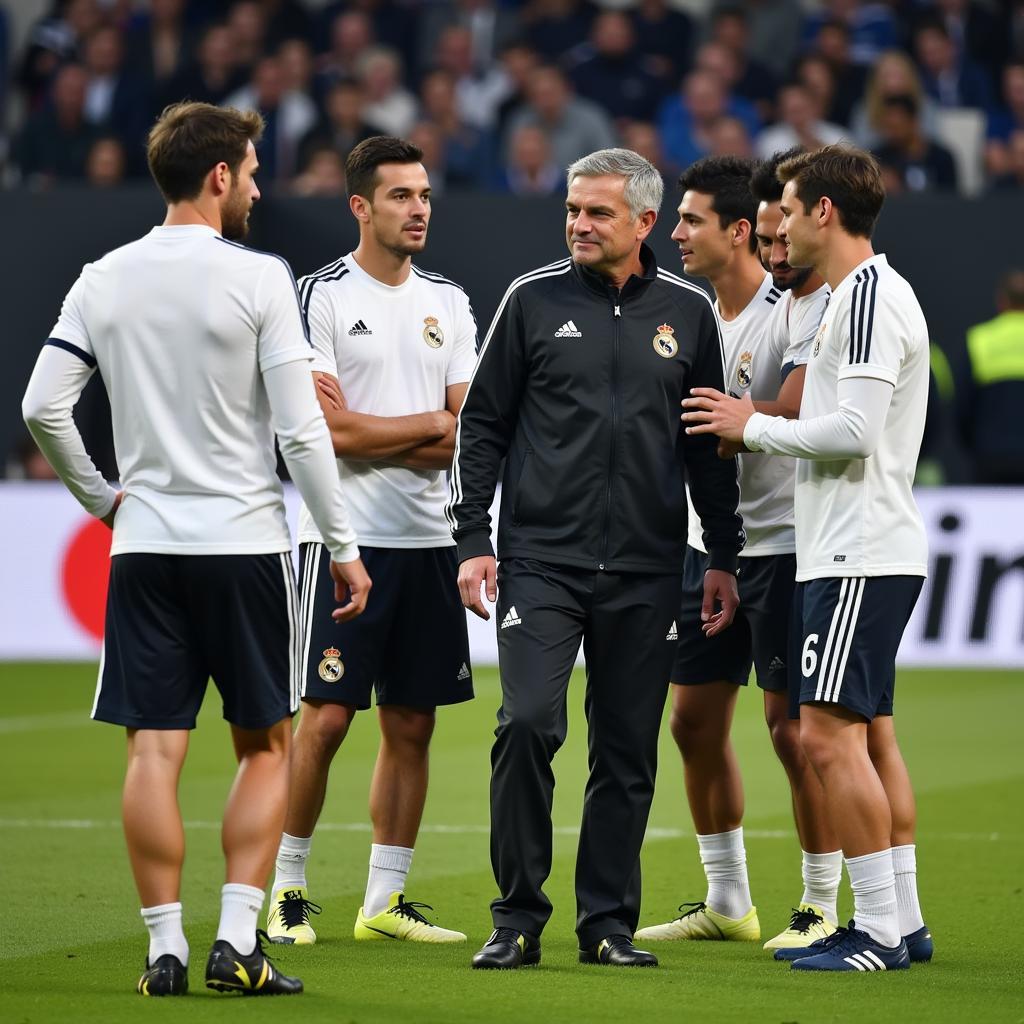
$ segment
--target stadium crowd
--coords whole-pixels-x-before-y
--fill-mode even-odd
[[[380,133],[406,136],[422,148],[435,192],[448,188],[499,191],[523,196],[558,194],[566,165],[589,151],[621,143],[649,158],[669,180],[702,155],[765,155],[800,143],[810,149],[842,138],[872,149],[883,166],[889,191],[1012,189],[1024,186],[1024,3],[1019,0],[828,0],[811,6],[796,0],[712,0],[700,17],[665,0],[257,0],[54,0],[51,10],[33,25],[20,52],[12,52],[10,14],[0,0],[0,115],[0,165],[4,184],[43,187],[58,181],[83,179],[100,188],[145,175],[144,136],[162,107],[184,97],[260,111],[268,124],[260,154],[262,186],[299,195],[343,195],[345,156],[359,140]]]

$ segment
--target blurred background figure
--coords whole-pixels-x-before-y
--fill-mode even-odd
[[[679,95],[667,98],[659,109],[657,123],[667,159],[680,170],[711,151],[712,131],[719,119],[727,114],[741,118],[740,114],[732,114],[726,89],[720,76],[709,71],[696,70],[684,78]]]
[[[26,431],[13,447],[7,459],[5,470],[5,475],[8,480],[53,481],[59,479],[39,449],[31,435]]]
[[[592,151],[613,146],[617,140],[610,118],[598,105],[574,95],[564,73],[553,65],[536,68],[526,84],[526,101],[522,107],[510,116],[505,145],[506,155],[508,150],[508,141],[519,127],[526,125],[538,127],[546,134],[554,162],[563,169],[578,158]]]
[[[710,140],[709,156],[734,156],[748,158],[755,156],[753,142],[749,132],[743,121],[738,118],[726,115],[721,117],[712,125],[709,136]]]
[[[841,20],[828,20],[821,23],[803,59],[812,61],[816,58],[825,62],[833,80],[830,102],[824,107],[828,120],[848,126],[855,104],[864,92],[868,71],[864,65],[854,60],[849,26]],[[804,79],[798,64],[797,77]],[[805,80],[805,84],[812,84]]]
[[[982,484],[1024,484],[1024,432],[1021,428],[1021,410],[1024,406],[1024,269],[1017,268],[1007,272],[999,282],[996,299],[998,316],[972,328],[967,332],[963,371],[957,378],[958,421],[972,461],[975,482]]]
[[[647,56],[651,67],[661,80],[666,91],[671,89],[690,65],[692,52],[695,46],[698,30],[692,18],[684,11],[672,6],[665,0],[640,0],[628,8],[636,34],[637,48]]]
[[[237,62],[234,46],[234,37],[230,28],[222,24],[214,24],[203,32],[197,48],[195,61],[184,73],[177,94],[174,98],[187,97],[197,101],[219,105],[231,94],[244,86],[246,79],[245,69]]]
[[[1024,131],[1024,60],[1008,63],[1001,73],[1001,103],[988,119],[987,142],[985,153],[986,168],[991,175],[998,176],[1007,172],[1011,157],[1009,143],[1012,135],[1016,132]]]
[[[964,53],[958,53],[957,48],[942,20],[924,21],[914,33],[914,47],[926,91],[940,106],[949,108],[972,107],[987,111],[993,107],[992,83],[989,75]]]
[[[126,173],[126,155],[122,141],[116,137],[108,136],[97,139],[89,150],[85,171],[86,179],[91,186],[98,188],[109,188],[122,184]]]
[[[942,190],[954,191],[958,186],[956,166],[951,152],[945,147],[926,136],[921,125],[917,101],[910,95],[893,95],[884,99],[880,131],[882,143],[873,151],[882,169],[887,192],[896,193],[905,191],[918,192]]]
[[[542,128],[529,124],[523,124],[513,132],[509,140],[507,158],[497,177],[497,189],[521,197],[557,195],[564,187],[565,170],[552,160],[548,139]]]
[[[346,188],[344,161],[339,152],[329,145],[313,146],[306,154],[304,163],[300,172],[291,183],[290,190],[293,195],[308,197],[320,197],[345,198]]]
[[[1024,128],[1013,131],[1006,145],[1005,154],[1004,172],[995,178],[992,183],[992,189],[999,192],[1018,191],[1024,192]]]
[[[143,87],[149,100],[148,120],[152,121],[164,107],[185,94],[182,90],[189,72],[196,40],[185,20],[187,0],[150,0],[145,6],[134,11],[127,27],[125,38],[126,62],[134,78],[144,83]]]
[[[416,98],[403,84],[403,64],[397,51],[383,46],[375,46],[363,53],[357,63],[357,73],[365,98],[363,114],[367,122],[381,134],[405,137],[416,120],[418,109]]]
[[[779,120],[762,131],[756,138],[756,150],[759,156],[764,157],[798,146],[811,150],[848,139],[850,133],[840,126],[824,120],[820,102],[802,82],[792,80],[780,89],[778,109]]]
[[[363,111],[365,103],[361,86],[356,80],[340,79],[332,85],[326,96],[324,105],[325,113],[303,139],[299,145],[300,159],[308,162],[310,150],[326,147],[334,149],[343,160],[354,146],[365,139],[380,133],[364,121]]]
[[[751,44],[749,18],[743,7],[721,7],[712,15],[710,40],[725,48],[731,54],[734,64],[732,75],[735,94],[753,104],[761,121],[767,123],[773,117],[778,78],[767,66],[753,57],[750,51]]]
[[[855,105],[850,124],[853,138],[857,145],[871,150],[881,142],[881,125],[886,97],[911,95],[917,103],[923,128],[929,136],[934,137],[937,121],[937,106],[926,93],[918,70],[908,55],[898,50],[891,50],[882,54],[871,71],[867,80],[863,98]]]

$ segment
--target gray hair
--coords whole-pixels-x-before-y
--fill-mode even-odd
[[[637,218],[646,210],[659,211],[663,199],[664,183],[660,173],[648,160],[632,150],[621,148],[610,148],[596,151],[573,162],[567,169],[567,186],[578,176],[591,177],[606,175],[622,176],[625,180],[624,195],[632,217]]]

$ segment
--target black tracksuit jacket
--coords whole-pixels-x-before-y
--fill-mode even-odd
[[[652,251],[642,247],[643,276],[632,276],[619,292],[603,278],[567,259],[524,275],[509,286],[486,337],[460,416],[447,512],[460,559],[492,554],[489,512],[502,458],[505,462],[497,551],[499,559],[530,558],[558,565],[614,572],[681,573],[687,534],[686,480],[703,527],[710,567],[735,572],[743,542],[736,460],[720,460],[714,435],[687,436],[680,420],[680,401],[696,386],[725,390],[722,347],[713,305],[702,290],[658,268]]]

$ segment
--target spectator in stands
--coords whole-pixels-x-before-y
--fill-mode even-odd
[[[993,74],[992,85],[998,82],[998,71],[1004,64],[1009,54],[1009,35],[989,6],[970,0],[933,0],[936,13],[933,17],[942,22],[954,44],[958,55],[968,57],[978,68],[987,69]]]
[[[364,120],[363,111],[365,102],[361,86],[354,80],[341,79],[332,86],[325,99],[325,115],[300,143],[300,160],[306,164],[311,158],[311,153],[315,150],[330,147],[344,159],[357,143],[379,133]]]
[[[827,22],[840,22],[846,25],[849,31],[851,56],[854,62],[866,66],[873,64],[880,54],[899,45],[901,41],[897,22],[889,5],[883,2],[864,2],[860,0],[826,0],[819,9],[810,14],[804,23],[804,41],[811,45],[818,35],[822,25]]]
[[[892,50],[882,54],[869,75],[863,100],[855,107],[850,126],[856,144],[867,149],[874,149],[881,141],[880,131],[885,98],[895,95],[908,95],[913,97],[918,104],[923,128],[929,137],[935,137],[938,117],[936,105],[925,92],[921,78],[913,61],[902,51]]]
[[[812,42],[808,60],[816,56],[828,63],[834,82],[833,94],[826,110],[826,117],[834,123],[849,125],[854,107],[864,92],[867,79],[867,68],[853,60],[850,29],[846,21],[828,20],[821,23]],[[797,77],[804,77],[797,71]]]
[[[403,137],[407,135],[417,118],[417,103],[415,98],[403,85],[403,71],[400,55],[390,48],[377,46],[371,48],[360,57],[357,68],[359,80],[363,88],[366,99],[364,116],[368,123],[383,134]]]
[[[125,149],[120,139],[112,136],[97,138],[90,149],[86,163],[85,176],[90,185],[97,188],[110,188],[122,183],[125,177],[126,165]]]
[[[541,128],[535,125],[523,124],[514,130],[509,140],[507,158],[497,177],[496,187],[500,191],[521,197],[534,196],[552,196],[564,189],[564,168],[553,161],[547,136]]]
[[[670,89],[690,66],[690,59],[695,45],[697,34],[693,20],[684,12],[670,5],[664,0],[640,0],[628,10],[635,28],[638,50],[648,56],[653,71],[661,80],[665,89]]]
[[[505,81],[507,94],[497,109],[495,128],[499,137],[504,137],[508,119],[516,110],[525,105],[527,86],[534,72],[541,64],[540,58],[536,51],[523,42],[516,42],[508,45],[502,52],[500,59],[500,71]]]
[[[527,85],[527,103],[509,118],[508,139],[523,125],[528,124],[540,127],[547,136],[553,160],[563,168],[587,153],[616,145],[616,136],[608,116],[597,105],[573,95],[571,88],[564,74],[555,66],[542,66],[534,71]]]
[[[771,70],[778,78],[787,74],[799,50],[804,14],[800,0],[740,0],[748,19],[751,57]],[[715,7],[737,7],[737,0],[719,0]]]
[[[697,70],[690,73],[683,81],[680,94],[665,100],[659,109],[657,122],[666,156],[673,166],[680,170],[711,151],[711,131],[721,116],[733,113],[721,76],[705,70]]]
[[[331,37],[332,27],[342,13],[356,13],[366,19],[369,38],[365,45],[378,44],[390,47],[399,53],[405,67],[419,67],[419,46],[423,8],[429,6],[416,0],[330,0],[316,13],[314,35],[314,52],[323,53],[332,49]],[[318,4],[304,0],[311,8]],[[355,70],[350,68],[347,73],[351,75]]]
[[[31,112],[38,110],[49,101],[51,84],[58,69],[64,62],[74,59],[78,55],[80,43],[102,24],[102,15],[97,0],[55,0],[52,12],[35,23],[30,30],[28,42],[17,73],[17,82],[23,93],[27,109]]]
[[[829,114],[835,107],[836,81],[832,67],[823,57],[814,53],[809,53],[800,58],[793,67],[793,79],[801,83],[811,95],[817,108],[825,112],[825,119],[837,124],[842,124]]]
[[[204,31],[196,52],[196,61],[182,79],[180,89],[175,99],[187,98],[197,101],[220,105],[228,96],[245,85],[246,75],[236,62],[234,51],[234,37],[231,29],[222,24],[215,24]]]
[[[418,121],[408,133],[408,140],[422,151],[421,162],[428,174],[433,199],[445,193],[448,184],[444,156],[443,141],[437,126],[428,121]]]
[[[999,284],[997,294],[998,315],[992,320],[977,325],[968,330],[964,356],[968,371],[959,374],[957,392],[958,420],[967,446],[971,453],[976,483],[988,484],[1024,484],[1024,432],[1020,428],[1020,411],[1024,404],[1024,269],[1013,269],[1006,273]]]
[[[885,98],[881,123],[882,144],[873,152],[881,166],[887,193],[946,190],[956,190],[958,182],[954,158],[949,150],[926,136],[921,126],[917,101],[911,96],[894,95]]]
[[[227,24],[231,34],[235,63],[241,68],[251,71],[266,51],[267,33],[267,18],[263,6],[256,0],[236,0],[228,12]]]
[[[5,476],[12,480],[45,481],[56,481],[58,477],[30,434],[25,431],[23,435],[16,443],[7,462]]]
[[[734,156],[744,158],[754,157],[754,145],[747,127],[741,119],[727,115],[716,120],[710,131],[710,145],[708,156]]]
[[[312,100],[313,96],[314,56],[310,45],[305,39],[291,38],[283,41],[278,48],[276,54],[280,63],[286,92],[300,94]]]
[[[623,11],[605,10],[593,22],[587,55],[569,72],[577,94],[598,104],[616,120],[647,118],[665,93],[663,84],[654,71],[647,68],[644,54],[637,47],[635,30],[629,17]]]
[[[508,44],[519,38],[522,30],[518,12],[509,5],[491,0],[447,0],[447,2],[426,5],[419,33],[418,67],[425,71],[434,66],[442,37],[446,30],[455,27],[465,30],[469,38],[470,73],[486,77],[497,64],[499,55]]]
[[[716,76],[722,84],[727,95],[727,112],[732,116],[739,117],[751,133],[756,133],[762,126],[763,122],[758,109],[753,102],[737,92],[742,70],[739,57],[731,48],[717,42],[710,41],[700,46],[695,56],[694,69],[708,72]]]
[[[662,175],[668,185],[669,179],[675,177],[674,169],[670,167],[665,157],[657,127],[653,123],[645,121],[634,121],[626,123],[622,131],[622,145],[648,160]]]
[[[801,82],[793,81],[783,86],[779,94],[779,121],[761,132],[756,139],[756,152],[763,158],[798,146],[812,150],[848,139],[848,132],[840,126],[823,120],[821,107],[815,97]]]
[[[991,114],[988,120],[985,162],[989,174],[996,178],[1008,171],[1010,157],[1008,143],[1012,133],[1024,130],[1024,61],[1008,63],[1002,72],[1002,103],[1000,108]]]
[[[742,7],[722,7],[713,14],[711,25],[711,41],[726,47],[734,56],[736,64],[731,88],[734,93],[754,104],[761,122],[766,123],[774,116],[775,97],[778,86],[778,78],[768,67],[750,56],[750,33],[748,16]]]
[[[88,153],[97,135],[96,129],[85,119],[85,103],[88,75],[82,65],[71,63],[63,66],[54,77],[50,102],[27,119],[16,145],[16,159],[24,179],[35,184],[50,184],[56,179],[83,178]]]
[[[485,70],[479,70],[474,63],[473,40],[470,28],[460,25],[450,25],[440,33],[431,67],[445,71],[453,80],[459,118],[480,130],[490,129],[494,124],[499,106],[509,96],[510,84],[499,64],[491,65]]]
[[[342,80],[355,80],[358,76],[358,67],[361,57],[377,42],[371,19],[366,12],[357,9],[340,11],[332,20],[330,30],[330,48],[317,59],[315,96],[321,100],[335,83]]]
[[[992,180],[992,190],[998,192],[1018,192],[1024,195],[1024,128],[1015,130],[1011,135],[1006,146],[1006,160],[1004,172]]]
[[[923,22],[914,33],[914,48],[921,70],[925,90],[940,106],[950,108],[973,107],[988,112],[992,106],[992,90],[988,75],[965,55],[958,55],[956,47],[942,21]]]
[[[521,12],[526,37],[533,49],[550,61],[557,61],[565,58],[576,47],[589,36],[591,23],[595,14],[594,8],[585,0],[529,0]]]
[[[271,52],[276,52],[284,41],[292,39],[301,39],[309,42],[312,38],[312,22],[303,0],[260,0],[264,14],[266,25],[264,41],[265,49]]]
[[[339,152],[329,145],[318,145],[306,152],[306,161],[301,172],[290,182],[290,191],[296,195],[306,197],[321,197],[344,198],[346,191],[346,185],[344,161]]]
[[[304,93],[289,89],[280,57],[268,56],[258,61],[250,83],[225,99],[224,104],[242,110],[257,110],[267,123],[258,149],[261,178],[266,181],[275,181],[290,178],[298,165],[300,143],[317,122],[317,111],[312,99]]]
[[[437,130],[443,152],[446,184],[462,188],[482,187],[492,176],[493,157],[492,136],[462,121],[457,103],[455,81],[448,71],[438,70],[430,73],[423,80],[420,93],[422,118],[432,123]]]
[[[84,43],[84,65],[88,74],[84,111],[85,120],[101,133],[114,135],[123,142],[128,160],[127,169],[128,174],[145,174],[144,140],[150,124],[150,100],[143,80],[125,68],[122,36],[118,29],[110,25],[99,27]]]
[[[185,22],[186,0],[150,0],[147,10],[135,11],[128,27],[125,39],[126,62],[135,78],[144,82],[150,100],[149,121],[153,120],[166,105],[179,99],[185,94],[182,87],[189,72],[195,41]]]

